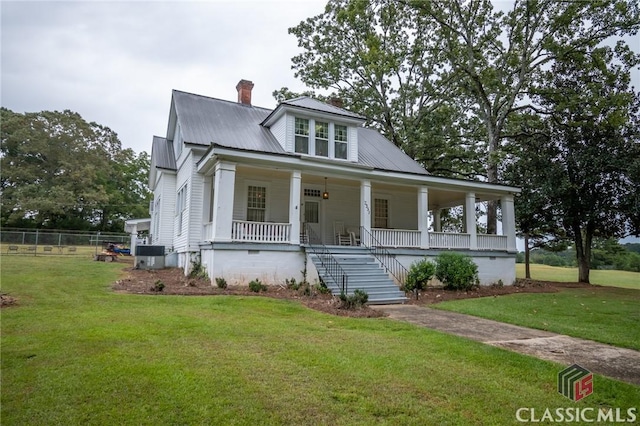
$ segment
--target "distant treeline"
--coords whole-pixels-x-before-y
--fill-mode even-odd
[[[622,245],[614,240],[606,240],[594,243],[591,260],[591,269],[610,269],[640,272],[640,243],[627,243]],[[564,251],[553,251],[542,249],[532,249],[530,253],[530,263],[535,264],[542,264],[551,266],[572,267],[576,267],[577,265],[575,249],[571,247]],[[517,263],[524,263],[524,253],[520,252],[517,256]]]

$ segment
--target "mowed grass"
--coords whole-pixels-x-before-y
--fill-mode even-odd
[[[445,302],[435,305],[436,308],[458,312],[509,323],[601,342],[617,346],[640,350],[640,290],[623,288],[594,286],[593,288],[575,288],[565,289],[557,293],[525,293]]]
[[[2,309],[2,425],[60,424],[185,425],[321,424],[336,425],[404,424],[497,425],[516,423],[515,412],[520,407],[534,407],[538,413],[549,407],[636,407],[640,398],[640,388],[598,376],[594,394],[575,404],[556,392],[556,377],[562,366],[388,319],[354,319],[331,316],[308,309],[295,302],[256,297],[210,297],[147,296],[112,293],[109,285],[120,276],[122,264],[109,264],[82,259],[26,257],[2,257],[2,291],[18,298],[19,306]]]
[[[590,282],[597,285],[618,287],[636,289],[640,290],[640,273],[636,272],[612,270],[590,270]],[[570,268],[558,267],[536,264],[530,264],[531,279],[545,281],[572,282],[578,282],[578,272],[577,268]],[[517,278],[525,278],[525,264],[516,264],[516,274]]]

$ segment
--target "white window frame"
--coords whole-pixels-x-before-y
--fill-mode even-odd
[[[183,225],[184,213],[186,210],[187,203],[188,183],[185,183],[179,190],[177,194],[176,203],[176,215],[178,219],[177,235],[181,235],[183,230]]]
[[[391,202],[389,197],[383,196],[375,196],[373,201],[373,205],[372,220],[373,228],[386,229],[390,229],[391,221]],[[381,227],[377,226],[376,219],[378,218],[382,218],[382,216],[377,216],[377,204],[378,200],[385,201],[386,203],[386,227]]]
[[[270,196],[270,186],[267,182],[255,181],[245,181],[244,194],[244,216],[245,220],[250,221],[249,216],[249,187],[261,187],[265,189],[265,197],[264,220],[261,222],[268,222],[270,215],[270,208],[269,204]]]
[[[301,117],[294,117],[294,152],[300,154],[305,154],[310,155],[311,151],[311,135],[310,133],[313,126],[312,122],[313,120]],[[306,137],[307,143],[307,152],[301,152],[297,151],[297,137]],[[303,131],[299,133],[298,124],[298,120],[302,121],[306,121],[307,126],[305,135]]]
[[[325,121],[314,120],[314,155],[320,157],[331,158],[329,157],[330,135],[330,129],[331,127],[329,122]],[[326,142],[326,155],[318,154],[318,141]],[[317,132],[319,125],[326,125],[327,134],[326,132],[326,138],[322,138],[318,136],[318,132]]]
[[[340,124],[334,124],[333,141],[334,149],[333,158],[343,160],[348,160],[349,156],[349,149],[348,126]],[[346,146],[345,153],[346,154],[345,158],[339,157],[336,156],[337,149],[336,148],[338,144],[343,144]],[[337,134],[336,127],[344,127],[344,133],[345,139],[344,141],[336,139]]]

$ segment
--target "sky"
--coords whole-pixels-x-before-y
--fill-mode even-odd
[[[308,89],[295,78],[290,59],[300,52],[295,37],[286,31],[305,19],[322,13],[327,0],[277,0],[139,1],[0,1],[1,29],[1,105],[18,113],[69,109],[116,132],[125,148],[150,152],[153,134],[165,137],[172,89],[229,100],[237,100],[236,86],[240,79],[253,80],[252,104],[274,109],[273,91],[285,86],[296,92]],[[637,69],[634,77],[635,87],[640,87],[640,73]],[[640,40],[636,38],[629,42],[640,52]],[[499,9],[510,3],[495,1]]]
[[[236,85],[242,79],[253,80],[252,105],[270,108],[277,106],[271,92],[284,86],[296,91],[306,90],[305,86],[295,78],[290,59],[300,52],[295,36],[289,35],[287,30],[307,18],[323,12],[326,1],[308,0],[270,1],[213,1],[191,2],[127,1],[107,2],[71,1],[2,1],[0,5],[1,21],[1,105],[18,113],[68,109],[77,112],[86,120],[105,125],[117,133],[124,147],[150,153],[153,134],[165,137],[172,89],[237,101]]]

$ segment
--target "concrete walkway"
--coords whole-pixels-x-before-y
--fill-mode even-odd
[[[558,334],[503,323],[463,314],[412,305],[372,305],[371,307],[385,312],[392,318],[436,330],[464,337],[484,343],[555,362],[568,366],[576,363],[593,372],[640,386],[640,352]]]

